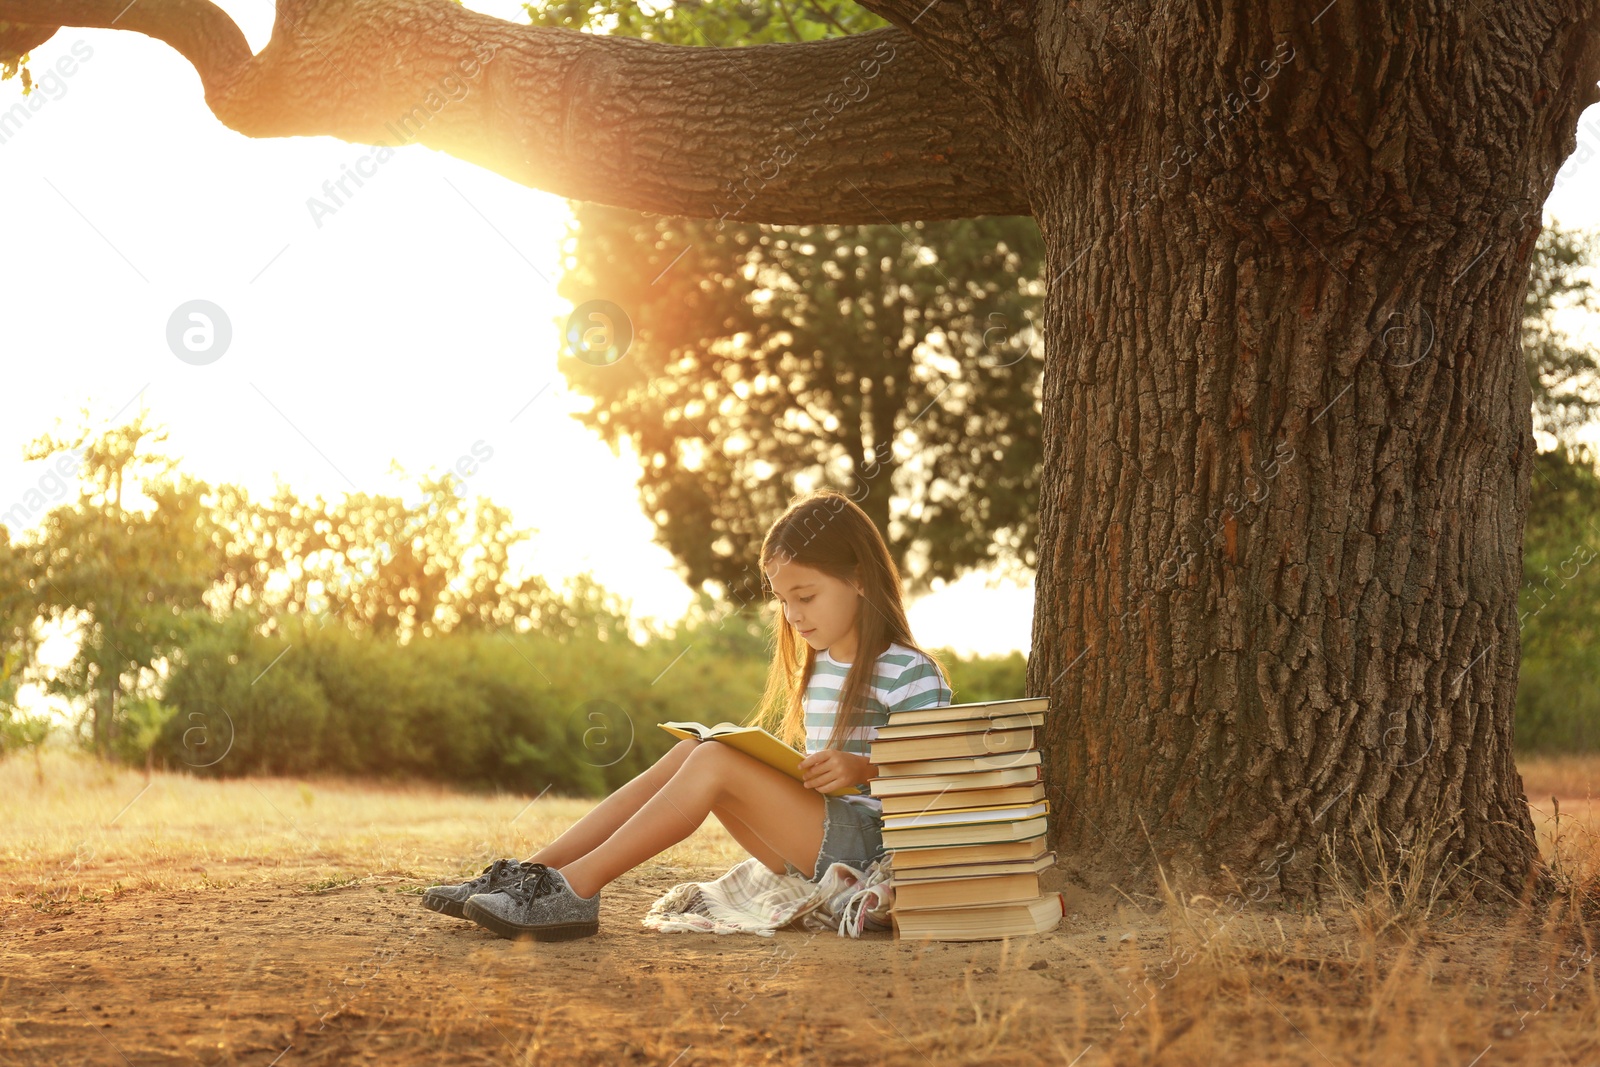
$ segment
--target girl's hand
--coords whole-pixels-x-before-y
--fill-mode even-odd
[[[825,794],[842,787],[851,787],[867,782],[876,776],[876,769],[867,756],[849,753],[836,749],[824,749],[807,756],[798,764],[804,775],[803,784],[807,787]]]

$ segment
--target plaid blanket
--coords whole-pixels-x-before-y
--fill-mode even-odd
[[[641,922],[645,927],[664,932],[754,933],[770,937],[780,928],[790,926],[800,929],[835,929],[840,936],[860,937],[862,931],[890,929],[889,911],[893,901],[891,855],[885,854],[864,872],[843,862],[833,862],[815,884],[797,875],[775,874],[754,856],[743,861],[712,882],[680,882],[656,901]]]

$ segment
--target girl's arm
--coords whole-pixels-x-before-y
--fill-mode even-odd
[[[856,786],[867,782],[877,776],[877,769],[868,756],[832,749],[825,749],[809,755],[798,764],[805,775],[803,785],[824,792],[843,785]]]
[[[873,764],[868,756],[855,754],[849,754],[856,767],[853,784],[866,784],[879,775],[877,765]]]

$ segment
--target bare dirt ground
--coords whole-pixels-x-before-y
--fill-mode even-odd
[[[49,753],[39,768],[26,759],[0,763],[0,1064],[676,1064],[1350,1064],[1600,1064],[1600,1000],[1585,931],[1557,911],[1504,919],[1436,910],[1423,916],[1377,902],[1311,916],[1267,908],[1225,909],[1204,900],[1143,904],[1066,889],[1070,917],[1049,935],[992,942],[932,943],[786,929],[774,937],[651,933],[638,920],[673,883],[714,878],[746,855],[712,820],[689,839],[603,889],[600,935],[570,943],[515,943],[420,906],[421,887],[470,875],[495,856],[525,856],[588,809],[586,801],[481,795],[333,780],[260,779],[220,782],[108,769],[80,757]],[[1543,846],[1567,871],[1594,870],[1592,783],[1600,779],[1600,758],[1525,764]],[[1560,825],[1549,820],[1551,793],[1562,797]]]

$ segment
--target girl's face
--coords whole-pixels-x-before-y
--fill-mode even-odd
[[[848,662],[853,657],[858,603],[865,590],[858,583],[842,581],[821,571],[790,560],[767,571],[769,581],[782,606],[788,623],[816,650],[840,647],[840,657]]]

